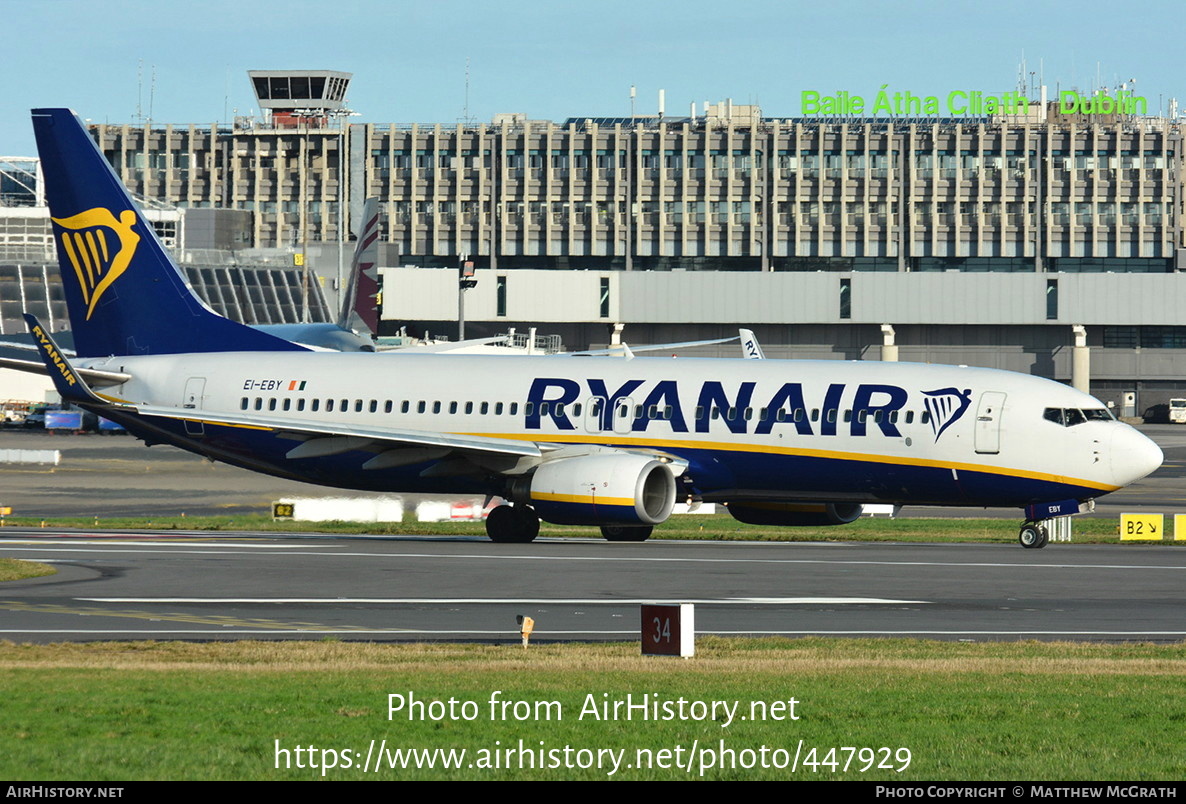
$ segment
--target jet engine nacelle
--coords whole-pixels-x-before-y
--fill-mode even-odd
[[[668,518],[674,506],[676,491],[674,474],[668,464],[645,455],[619,454],[596,454],[562,459],[541,464],[530,478],[527,498],[541,519],[555,524],[586,525],[618,525],[635,526],[660,524]]]
[[[819,526],[849,524],[859,518],[862,513],[862,505],[857,503],[730,503],[727,507],[730,514],[739,521],[749,524],[783,526]]]

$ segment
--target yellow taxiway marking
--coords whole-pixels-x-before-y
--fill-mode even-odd
[[[312,630],[327,630],[347,632],[369,630],[360,626],[330,626],[309,622],[284,622],[270,619],[191,614],[175,612],[160,612],[107,609],[96,607],[75,607],[53,604],[40,604],[13,602],[1,602],[0,610],[23,611],[84,616],[116,617],[152,621],[177,622],[245,628],[262,628],[297,631]]]

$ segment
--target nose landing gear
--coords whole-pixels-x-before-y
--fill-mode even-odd
[[[1026,518],[1020,529],[1018,539],[1022,547],[1029,549],[1041,549],[1052,539],[1057,542],[1071,540],[1071,518],[1077,514],[1092,513],[1095,509],[1094,499],[1083,500],[1069,499],[1060,502],[1032,504],[1024,508]]]

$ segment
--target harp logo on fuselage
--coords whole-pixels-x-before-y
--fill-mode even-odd
[[[51,219],[58,228],[58,237],[61,248],[74,270],[86,310],[86,319],[89,320],[104,293],[128,269],[141,237],[132,230],[138,219],[132,209],[121,212],[118,217],[106,208],[94,208],[69,217]]]
[[[962,417],[970,405],[971,395],[971,389],[964,389],[962,392],[953,387],[931,391],[923,392],[926,398],[924,403],[930,415],[930,422],[935,435],[936,442],[946,429]]]

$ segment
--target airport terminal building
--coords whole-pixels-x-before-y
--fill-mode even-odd
[[[770,357],[878,358],[891,339],[900,359],[988,365],[1070,381],[1075,327],[1091,350],[1091,390],[1105,400],[1143,410],[1186,391],[1186,235],[1183,231],[1183,120],[1139,115],[1055,115],[1034,104],[1027,115],[974,118],[789,118],[764,116],[757,107],[713,103],[688,115],[539,121],[520,114],[497,115],[490,123],[411,125],[355,123],[343,104],[350,74],[327,71],[259,71],[250,75],[265,116],[224,125],[94,125],[94,137],[133,193],[182,210],[233,209],[251,217],[243,223],[243,248],[307,251],[322,276],[332,276],[367,197],[380,199],[385,286],[384,325],[455,334],[458,308],[457,266],[463,255],[477,266],[478,286],[466,294],[467,336],[537,325],[576,349],[608,343],[612,324],[623,323],[626,342],[678,341],[733,335],[738,325],[753,327]],[[733,355],[735,344],[704,351]]]

